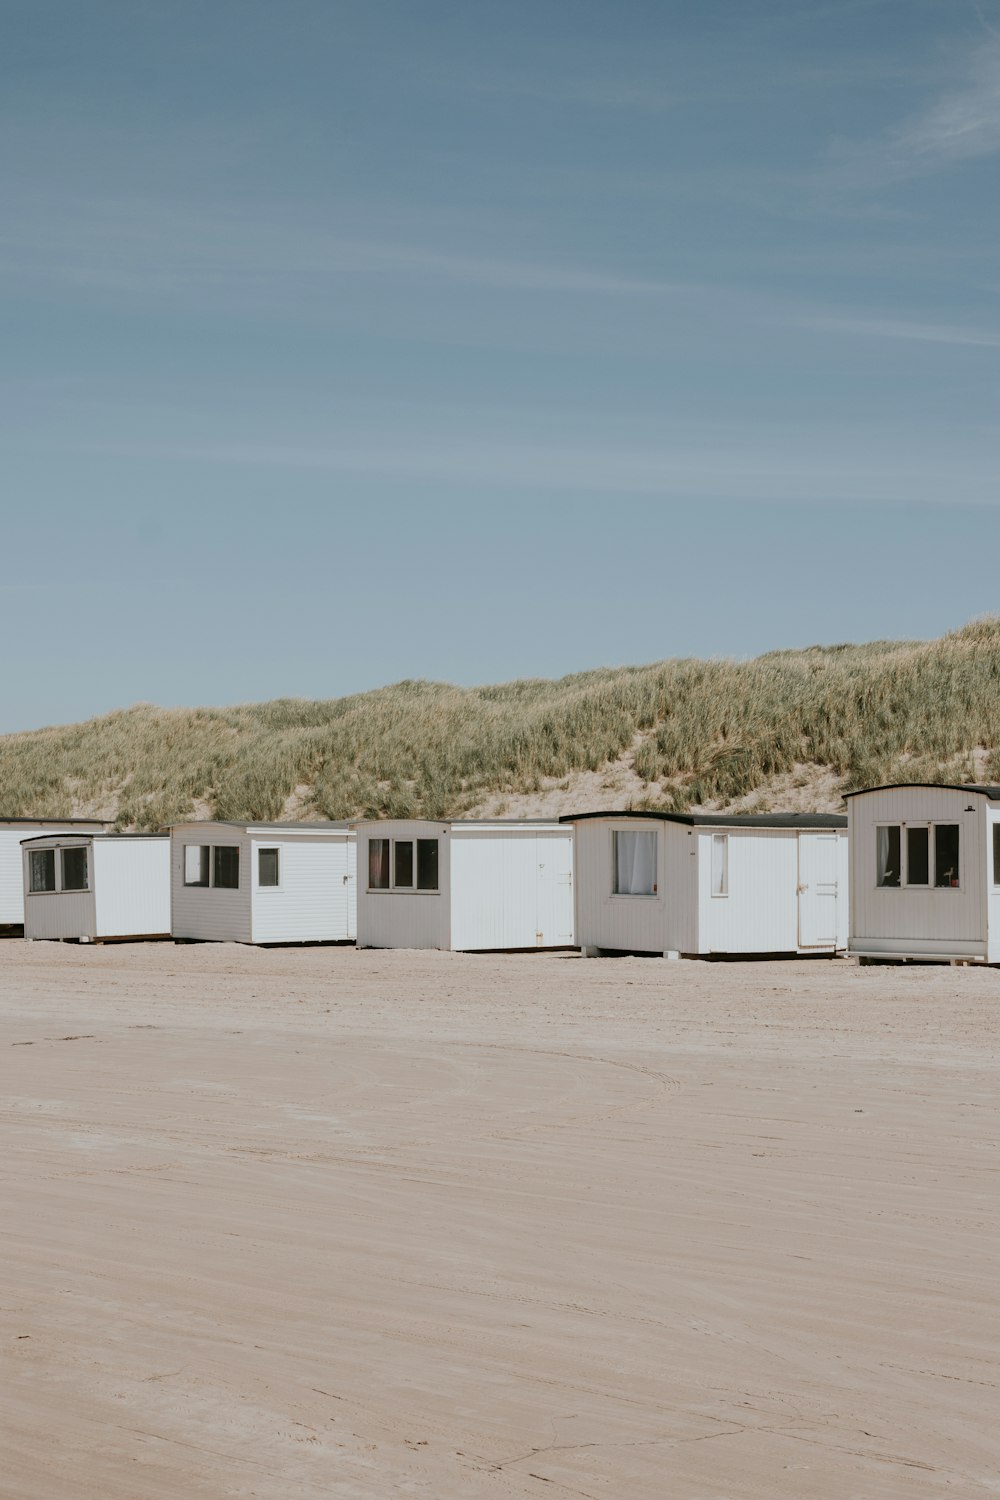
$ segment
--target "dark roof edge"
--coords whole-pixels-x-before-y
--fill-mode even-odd
[[[755,814],[691,813],[676,813],[653,810],[638,811],[634,810],[624,811],[607,810],[601,811],[561,815],[559,821],[569,823],[599,819],[636,819],[657,820],[691,826],[782,828],[847,828],[848,818],[843,814],[789,813]]]
[[[917,783],[892,783],[856,789],[843,793],[845,799],[878,791],[916,788],[959,791],[964,794],[973,793],[985,796],[991,801],[1000,801],[1000,786],[968,783],[955,784],[915,782]]]
[[[89,830],[69,831],[63,830],[62,834],[67,837],[86,838],[94,838],[103,840],[150,839],[169,840],[170,834],[165,832],[141,832],[137,831],[105,832],[97,830]],[[22,845],[54,839],[58,839],[61,835],[60,830],[54,830],[48,833],[21,840]]]

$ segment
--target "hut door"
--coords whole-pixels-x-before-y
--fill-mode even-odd
[[[838,887],[838,838],[836,834],[814,833],[800,833],[798,841],[799,861],[798,908],[799,946],[803,948],[818,947],[836,947]]]

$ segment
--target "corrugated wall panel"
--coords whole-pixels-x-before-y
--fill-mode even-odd
[[[313,837],[261,838],[251,839],[249,871],[253,917],[252,934],[254,943],[326,941],[346,941],[351,937],[349,917],[349,877],[353,851],[344,837]],[[258,883],[258,851],[263,848],[277,848],[279,852],[279,887],[262,889]]]
[[[798,946],[798,842],[797,831],[729,830],[728,835],[728,895],[716,897],[711,894],[712,830],[698,830],[699,940],[698,951],[704,953],[740,953],[795,952]]]
[[[97,840],[91,845],[95,907],[95,935],[101,937],[118,937],[167,934],[171,931],[170,839],[142,839]]]
[[[464,951],[573,945],[574,927],[572,878],[573,838],[571,828],[554,831],[512,828],[468,831],[459,827],[452,829],[451,876],[452,947]]]
[[[670,946],[666,935],[668,926],[667,901],[674,901],[676,894],[666,863],[664,825],[661,820],[614,819],[585,819],[576,824],[575,880],[577,921],[576,940],[580,946],[635,952],[661,953]],[[615,896],[613,892],[613,836],[616,829],[631,832],[655,832],[657,839],[657,896]]]

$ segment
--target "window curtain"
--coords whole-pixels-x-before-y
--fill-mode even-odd
[[[369,888],[378,890],[389,888],[389,840],[385,838],[371,838],[369,842]]]
[[[876,830],[877,842],[877,884],[881,887],[898,887],[900,883],[900,868],[901,838],[899,826],[878,826]]]
[[[656,846],[657,836],[655,832],[616,831],[614,835],[615,871],[614,893],[622,895],[651,895],[655,893],[656,877]]]

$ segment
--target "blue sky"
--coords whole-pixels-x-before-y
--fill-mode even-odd
[[[331,696],[417,675],[470,683],[693,653],[738,655],[814,641],[933,635],[1000,606],[994,547],[1000,383],[1000,0],[698,0],[465,3],[315,0],[3,0],[0,57],[0,630],[0,732],[87,716],[132,702],[227,703],[285,695]]]

